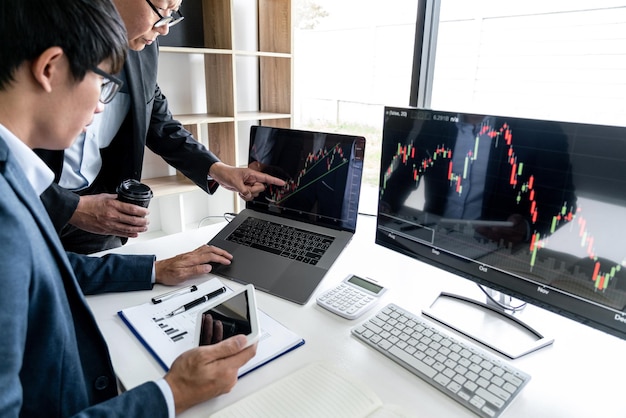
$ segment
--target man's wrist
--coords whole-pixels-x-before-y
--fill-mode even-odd
[[[151,283],[153,286],[156,282],[156,256],[152,266],[151,279]]]
[[[218,187],[219,187],[219,183],[214,179],[212,178],[210,174],[207,174],[207,190],[210,195],[214,194]]]
[[[165,379],[162,378],[154,382],[158,387],[162,393],[168,408],[168,417],[171,418],[175,417],[175,402],[171,388]]]

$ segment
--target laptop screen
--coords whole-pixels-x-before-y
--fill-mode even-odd
[[[262,126],[251,126],[249,156],[249,167],[282,179],[287,183],[285,187],[270,186],[253,201],[247,202],[246,208],[282,216],[322,226],[355,232],[362,175],[365,138],[341,134],[306,131]]]

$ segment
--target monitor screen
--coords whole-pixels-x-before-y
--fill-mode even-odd
[[[285,180],[285,187],[270,186],[255,199],[247,203],[245,207],[263,212],[275,214],[327,227],[354,232],[356,228],[365,143],[365,137],[263,126],[251,126],[249,157],[249,167]]]
[[[535,304],[626,339],[626,208],[626,127],[606,126],[436,111],[412,108],[385,107],[376,240],[378,244],[434,265],[515,297]]]

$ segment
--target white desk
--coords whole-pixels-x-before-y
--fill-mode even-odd
[[[350,329],[369,315],[353,321],[345,320],[317,306],[314,295],[305,306],[298,305],[262,292],[257,292],[259,308],[302,336],[306,341],[305,345],[241,378],[231,393],[199,405],[182,415],[188,417],[206,416],[211,412],[218,410],[313,361],[323,361],[344,369],[370,386],[386,404],[400,405],[404,410],[421,417],[475,416],[467,410],[417,377],[350,335]],[[626,342],[536,307],[528,306],[524,314],[526,320],[542,332],[556,338],[553,345],[515,360],[513,364],[532,375],[532,379],[503,416],[511,417],[626,417],[623,380],[626,376],[626,362],[620,356],[626,352]],[[362,274],[373,278],[390,288],[374,311],[391,301],[416,313],[429,306],[442,290],[480,297],[480,292],[474,283],[375,245],[374,241],[375,219],[360,215],[357,234],[317,289],[316,294],[339,283],[349,273]],[[125,387],[129,388],[164,375],[161,368],[116,315],[117,310],[149,301],[151,296],[168,290],[158,284],[152,291],[131,292],[92,296],[87,299],[109,344],[115,370]],[[221,228],[220,224],[153,240],[129,244],[115,252],[133,254],[156,254],[160,259],[193,249],[204,243]],[[190,282],[202,282],[209,277],[203,276]],[[230,287],[237,288],[239,284],[225,280]]]

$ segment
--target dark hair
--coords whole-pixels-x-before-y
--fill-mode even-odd
[[[34,60],[48,48],[56,46],[62,48],[68,60],[71,71],[75,79],[79,81],[83,79],[87,71],[104,61],[109,59],[112,73],[118,73],[122,68],[128,46],[126,32],[123,22],[111,0],[0,0],[0,90],[4,89],[13,80],[14,72],[23,62]]]

